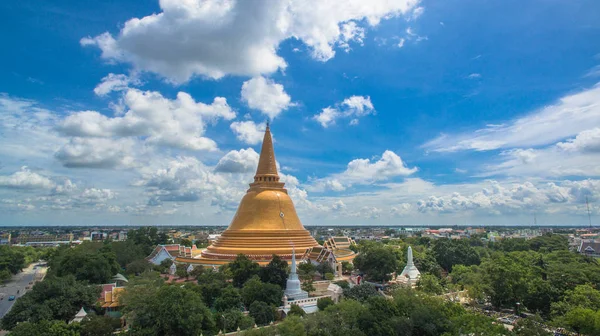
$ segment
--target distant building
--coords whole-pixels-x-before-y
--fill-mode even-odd
[[[176,257],[187,258],[192,258],[200,253],[196,246],[188,247],[178,244],[170,244],[168,245],[158,245],[153,251],[146,259],[148,261],[156,265],[160,265],[163,260],[170,259],[174,261]]]
[[[33,234],[29,235],[25,234],[23,235],[19,235],[16,239],[18,244],[30,246],[51,246],[67,244],[76,243],[73,239],[73,234],[54,235],[52,234]]]
[[[588,256],[598,258],[600,258],[600,241],[598,240],[581,240],[581,242],[577,250],[578,253]]]
[[[4,234],[0,234],[0,245],[10,245],[11,243],[11,233],[2,233]]]
[[[91,240],[94,241],[101,241],[105,239],[106,239],[106,235],[104,232],[94,231],[95,232],[91,232],[90,237]]]
[[[86,312],[82,306],[81,309],[79,311],[71,321],[69,321],[69,324],[76,322],[79,323],[86,319],[88,314]]]

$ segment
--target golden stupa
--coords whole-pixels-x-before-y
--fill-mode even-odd
[[[310,248],[320,246],[317,242],[303,226],[296,212],[293,202],[278,175],[272,139],[269,126],[267,125],[263,141],[257,169],[254,179],[242,200],[234,217],[229,226],[216,241],[202,252],[199,258],[178,261],[209,265],[218,265],[226,263],[236,258],[238,254],[244,254],[261,264],[269,263],[274,253],[285,259],[291,259],[293,249],[300,255]]]

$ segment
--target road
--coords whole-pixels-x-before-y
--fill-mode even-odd
[[[47,268],[38,266],[38,263],[33,263],[21,272],[13,276],[13,278],[9,281],[0,286],[0,297],[3,297],[0,301],[0,319],[12,308],[12,306],[18,298],[25,294],[27,286],[33,286],[28,283],[35,281],[33,279],[42,279],[46,272]],[[7,301],[10,295],[16,295],[16,300],[12,301]]]

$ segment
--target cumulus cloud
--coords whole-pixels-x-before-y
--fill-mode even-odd
[[[55,183],[49,178],[32,171],[27,167],[23,166],[20,170],[10,175],[0,176],[0,187],[6,188],[23,189],[50,189],[54,187]]]
[[[266,127],[266,123],[257,124],[252,121],[241,121],[237,122],[233,122],[230,126],[231,129],[235,134],[238,140],[250,145],[255,145],[261,142],[263,138]]]
[[[519,214],[525,211],[537,211],[556,212],[558,208],[555,203],[571,204],[577,206],[585,203],[585,197],[595,201],[600,195],[600,181],[596,180],[570,181],[563,181],[558,184],[554,183],[544,183],[536,185],[531,182],[517,183],[507,186],[493,180],[488,182],[488,186],[479,191],[466,195],[456,192],[446,195],[429,197],[418,201],[417,205],[419,212],[463,212],[472,211],[481,213],[498,215],[503,214]],[[570,208],[563,208],[566,212]]]
[[[122,167],[124,168],[132,166],[134,162],[133,153],[134,142],[130,139],[119,139],[117,140],[105,138],[73,138],[55,153],[55,157],[67,168],[96,168],[109,169]]]
[[[234,150],[229,152],[224,156],[220,159],[215,168],[215,172],[232,173],[251,173],[255,171],[258,164],[259,154],[251,148],[246,149]]]
[[[215,122],[221,118],[228,120],[235,118],[235,113],[227,103],[226,98],[216,97],[211,104],[198,103],[187,93],[179,92],[176,99],[171,100],[154,91],[142,91],[135,89],[128,89],[123,98],[123,103],[128,109],[122,117],[109,117],[94,111],[86,111],[74,113],[65,118],[58,126],[58,130],[64,135],[78,137],[143,137],[146,143],[192,150],[217,150],[217,145],[213,140],[202,136],[205,131],[207,123]]]
[[[101,80],[101,82],[94,89],[94,93],[99,96],[105,96],[114,91],[123,91],[129,88],[130,85],[140,85],[140,80],[134,77],[130,77],[124,74],[118,74],[110,73]]]
[[[558,102],[501,125],[489,125],[484,128],[466,133],[443,135],[422,145],[425,149],[440,152],[452,152],[464,150],[470,150],[483,151],[508,148],[539,146],[551,144],[566,138],[573,137],[590,128],[600,126],[600,84],[592,88],[560,98]]]
[[[242,100],[251,108],[259,110],[271,119],[273,119],[284,110],[291,106],[291,98],[284,90],[283,85],[275,83],[270,79],[259,76],[244,82],[242,86],[241,94]]]
[[[320,123],[322,127],[326,128],[336,123],[336,119],[354,117],[350,122],[351,125],[355,125],[359,123],[358,117],[360,117],[375,113],[375,110],[369,96],[352,96],[339,103],[334,106],[325,107],[319,114],[313,116],[313,119]]]
[[[566,151],[576,151],[585,152],[600,153],[600,128],[593,128],[595,129],[586,130],[581,132],[573,139],[568,140],[565,142],[561,142],[556,145],[559,148]]]
[[[387,180],[399,176],[408,176],[414,173],[419,169],[415,167],[409,169],[399,155],[387,149],[377,161],[373,161],[369,159],[356,159],[348,163],[347,168],[344,172],[313,181],[309,187],[309,190],[318,191],[330,190],[337,191],[341,191],[352,185],[370,184],[374,182]]]
[[[163,0],[159,2],[161,12],[141,18],[133,18],[127,21],[116,37],[107,32],[95,37],[85,37],[80,41],[83,46],[96,46],[102,50],[102,58],[111,61],[131,63],[136,69],[154,72],[175,82],[184,82],[196,75],[218,78],[228,74],[248,76],[267,74],[286,67],[286,61],[276,53],[282,41],[294,37],[310,47],[312,58],[324,62],[335,56],[335,48],[339,46],[347,50],[350,42],[362,43],[367,26],[377,26],[382,20],[412,13],[419,0],[401,0],[397,1],[377,0],[366,3],[361,0],[334,2],[290,0],[273,2],[268,0],[246,1],[192,1]]]
[[[160,205],[164,202],[191,202],[204,201],[221,208],[226,209],[234,209],[241,198],[243,192],[241,180],[238,176],[228,177],[213,173],[211,169],[195,158],[187,157],[180,157],[167,162],[164,168],[159,169],[146,175],[138,184],[145,187],[150,195],[148,204],[155,206]],[[243,181],[247,184],[249,181]]]

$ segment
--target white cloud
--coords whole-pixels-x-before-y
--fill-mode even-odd
[[[403,47],[405,43],[405,39],[403,38],[399,38],[399,40],[397,44],[398,49],[399,48],[402,48]]]
[[[451,152],[463,150],[473,150],[480,151],[493,150],[501,148],[508,148],[538,146],[546,145],[566,138],[573,137],[581,132],[600,125],[600,86],[597,85],[590,89],[563,97],[556,103],[501,125],[489,125],[485,128],[470,132],[466,132],[461,134],[443,135],[426,143],[423,147],[431,151],[446,152]]]
[[[41,175],[35,172],[33,172],[27,167],[23,165],[20,170],[10,175],[0,176],[0,188],[28,189],[50,189],[55,186],[55,183],[47,177]]]
[[[220,159],[215,168],[215,172],[234,173],[251,173],[255,171],[257,166],[258,166],[259,154],[251,148],[246,149],[234,150],[229,152],[224,156]]]
[[[568,140],[565,142],[557,143],[557,147],[566,151],[574,151],[587,152],[600,153],[600,128],[593,128],[595,129],[586,130],[581,132],[573,139]]]
[[[463,213],[470,212],[495,215],[506,214],[519,214],[531,212],[544,212],[549,213],[578,211],[585,202],[586,195],[591,200],[597,200],[600,196],[600,181],[596,180],[570,181],[563,181],[558,184],[552,182],[535,184],[531,182],[517,183],[508,186],[492,180],[487,182],[488,186],[479,191],[466,195],[456,192],[440,196],[431,196],[417,202],[419,212],[459,212]]]
[[[138,85],[141,83],[137,78],[128,76],[123,74],[118,74],[110,73],[101,80],[101,82],[94,89],[94,93],[99,96],[105,96],[114,91],[123,91],[128,89],[130,85]]]
[[[267,79],[261,76],[257,76],[243,83],[241,93],[242,100],[251,108],[259,110],[271,119],[273,119],[284,110],[291,106],[291,98],[284,90],[283,85],[275,83],[271,79]]]
[[[266,123],[255,124],[253,121],[242,121],[238,122],[234,122],[229,126],[236,135],[237,139],[247,144],[251,145],[255,145],[261,142],[263,138],[266,127]]]
[[[364,36],[365,25],[376,26],[383,20],[410,13],[418,4],[419,0],[375,0],[367,3],[361,0],[353,0],[341,2],[326,2],[314,0],[291,0],[274,2],[269,0],[237,1],[161,0],[159,4],[162,12],[141,18],[133,18],[126,22],[116,37],[107,32],[95,37],[87,37],[80,40],[83,46],[98,46],[105,60],[131,63],[137,69],[157,73],[176,82],[185,82],[195,75],[218,78],[228,74],[251,76],[270,73],[286,67],[286,61],[276,53],[281,42],[292,37],[302,41],[309,47],[313,58],[324,62],[335,56],[335,47],[348,48],[349,41],[360,43]]]
[[[468,75],[467,78],[472,79],[477,79],[481,78],[481,74],[477,73],[472,73]]]
[[[425,10],[424,7],[415,7],[412,13],[412,19],[415,20],[423,14]]]
[[[322,127],[326,128],[334,124],[335,124],[336,119],[354,117],[360,117],[375,113],[375,110],[369,96],[352,96],[337,104],[333,107],[327,107],[322,110],[320,114],[314,115],[313,119],[320,123]],[[351,125],[355,125],[359,123],[358,118],[353,118],[350,123]]]
[[[347,168],[344,172],[332,175],[328,177],[316,180],[312,182],[308,189],[312,191],[322,191],[326,190],[341,191],[353,185],[364,185],[373,183],[379,181],[384,181],[399,176],[408,176],[414,173],[418,170],[416,167],[408,168],[399,156],[392,151],[386,150],[378,161],[372,161],[369,159],[356,159],[348,163]]]
[[[235,113],[227,103],[226,98],[216,97],[211,105],[195,101],[189,94],[180,91],[174,101],[164,97],[158,92],[128,89],[123,98],[123,102],[128,109],[122,117],[108,117],[94,111],[86,111],[74,113],[65,118],[59,125],[58,130],[65,135],[79,137],[143,137],[147,143],[193,150],[216,150],[217,146],[213,140],[202,136],[205,132],[206,124],[213,122],[221,118],[228,120],[235,118]]]
[[[134,163],[133,152],[134,141],[130,139],[120,139],[116,140],[107,138],[73,138],[55,153],[55,157],[67,168],[100,168],[104,169],[123,168],[131,167]]]

